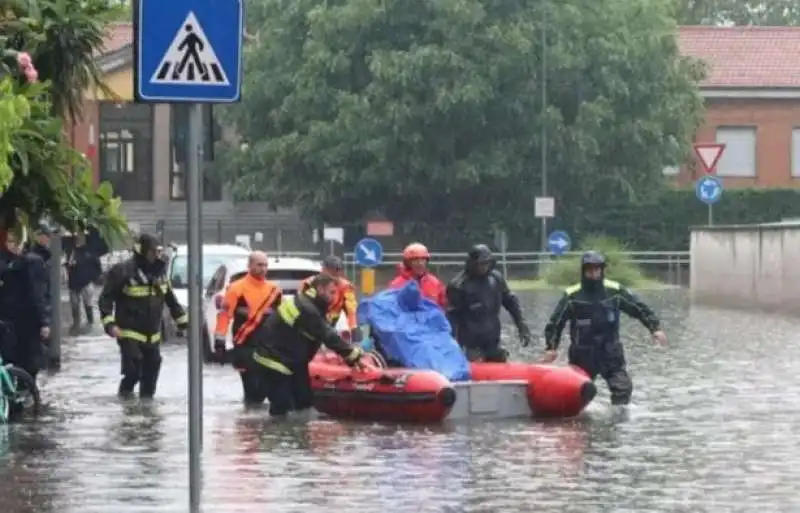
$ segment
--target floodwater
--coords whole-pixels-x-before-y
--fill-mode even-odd
[[[799,320],[689,306],[684,290],[644,295],[661,313],[672,342],[666,349],[652,345],[644,329],[629,321],[624,327],[631,369],[637,387],[628,418],[619,418],[609,407],[606,386],[584,416],[578,420],[540,423],[529,421],[461,424],[424,428],[385,426],[298,418],[284,423],[270,422],[265,411],[245,412],[239,402],[239,381],[230,368],[205,367],[204,512],[344,512],[533,512],[541,513],[648,512],[800,512],[800,392],[795,384],[800,369]],[[67,344],[63,372],[41,379],[49,405],[40,422],[13,426],[0,433],[0,493],[3,513],[69,513],[188,512],[186,350],[179,346],[167,347],[159,396],[153,405],[123,405],[114,398],[119,367],[115,343],[99,335]],[[538,331],[556,298],[547,294],[525,298],[532,325]],[[538,349],[515,351],[520,358],[535,358]]]

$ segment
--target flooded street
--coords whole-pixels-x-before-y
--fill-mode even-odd
[[[800,512],[800,389],[795,385],[800,369],[799,320],[689,306],[686,291],[669,291],[643,295],[662,316],[671,346],[654,347],[644,329],[631,321],[623,324],[628,356],[636,388],[629,418],[621,421],[610,413],[606,385],[582,419],[559,422],[466,423],[424,428],[352,424],[320,419],[272,423],[265,412],[245,412],[240,403],[240,380],[229,367],[205,367],[204,512],[228,513],[341,512],[355,513],[480,512],[592,513],[597,512]],[[0,432],[0,492],[4,513],[67,513],[188,512],[186,348],[167,345],[158,396],[152,405],[124,405],[115,399],[119,366],[116,343],[99,335],[65,343],[64,371],[41,379],[48,408],[38,423],[12,426]],[[525,297],[532,329],[539,334],[557,297],[550,294]],[[512,338],[517,357],[531,359],[540,353],[541,345],[521,352]]]

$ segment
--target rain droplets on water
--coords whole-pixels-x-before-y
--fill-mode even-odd
[[[764,315],[690,307],[683,291],[646,296],[663,315],[671,344],[665,349],[650,344],[646,331],[632,322],[624,322],[627,354],[635,384],[634,403],[626,417],[610,409],[606,387],[582,418],[570,421],[473,423],[428,427],[397,427],[302,418],[276,424],[262,411],[245,412],[239,402],[240,382],[230,368],[204,368],[204,511],[224,513],[346,512],[350,513],[487,512],[586,513],[604,512],[793,513],[800,511],[800,392],[795,383],[800,370],[799,321]],[[3,513],[110,513],[183,512],[188,510],[186,350],[179,346],[166,346],[158,398],[151,404],[122,404],[114,398],[119,370],[116,343],[100,335],[67,344],[63,373],[42,378],[48,409],[38,423],[0,429],[0,492]],[[540,329],[556,298],[544,296],[528,300],[531,327]],[[531,359],[538,350],[514,348],[517,356]]]

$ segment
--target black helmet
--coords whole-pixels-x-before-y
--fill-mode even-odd
[[[343,261],[338,257],[334,255],[329,255],[324,258],[322,262],[323,269],[328,269],[333,271],[337,271],[341,272],[344,268]]]
[[[492,252],[488,246],[484,244],[475,244],[468,252],[467,257],[468,263],[477,264],[477,265],[491,263],[494,261]]]
[[[581,261],[581,267],[591,265],[605,267],[606,261],[602,254],[596,251],[588,251],[582,254]]]
[[[158,252],[157,251],[160,244],[158,238],[153,235],[144,233],[138,237],[134,246],[134,252],[141,255],[146,255],[150,251]]]

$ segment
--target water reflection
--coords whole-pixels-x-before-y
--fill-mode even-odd
[[[296,417],[282,423],[269,420],[266,410],[244,411],[237,377],[227,368],[205,367],[204,513],[365,512],[503,512],[572,513],[629,512],[800,512],[800,436],[800,390],[793,385],[800,370],[800,321],[756,314],[689,307],[685,296],[667,291],[644,297],[661,312],[672,340],[668,348],[653,347],[646,331],[633,322],[625,322],[623,334],[636,387],[629,418],[620,417],[608,406],[608,390],[601,383],[599,397],[582,418],[565,422],[455,423],[435,428],[385,426]],[[68,356],[62,373],[48,377],[45,394],[50,406],[38,422],[0,430],[0,494],[3,513],[58,511],[62,513],[131,513],[186,511],[187,487],[186,355],[184,347],[165,347],[163,378],[155,404],[120,404],[113,396],[119,371],[116,347],[105,339],[82,339],[64,346]],[[527,303],[533,325],[542,325],[557,296],[545,295]],[[541,348],[519,349],[512,329],[508,346],[518,358],[535,359]]]

